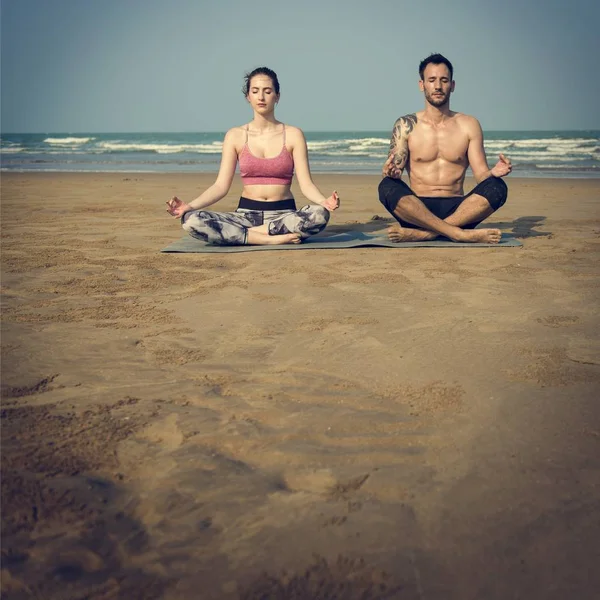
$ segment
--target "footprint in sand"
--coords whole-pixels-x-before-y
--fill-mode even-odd
[[[579,321],[579,317],[573,316],[564,316],[552,315],[545,317],[537,318],[537,322],[543,325],[554,328],[563,327],[575,324]]]
[[[180,447],[184,440],[184,436],[177,424],[178,415],[172,414],[165,418],[152,424],[140,433],[139,437],[153,443],[160,444],[163,450],[170,452],[175,450]]]

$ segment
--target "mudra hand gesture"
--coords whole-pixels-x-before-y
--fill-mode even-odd
[[[401,179],[402,171],[403,169],[399,168],[396,162],[394,155],[390,155],[383,166],[382,173],[383,177],[388,177],[396,179]]]
[[[327,198],[323,205],[326,208],[330,211],[334,211],[339,207],[340,203],[340,199],[337,191],[334,191],[331,196]]]
[[[509,174],[512,170],[512,165],[510,160],[502,154],[500,154],[499,159],[497,163],[490,171],[491,174],[496,177],[503,177]]]
[[[168,208],[166,209],[169,214],[174,217],[181,217],[185,213],[191,210],[193,210],[191,206],[176,197],[172,197],[169,201],[166,202]]]

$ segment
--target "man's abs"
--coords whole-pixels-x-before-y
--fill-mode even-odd
[[[463,164],[458,165],[451,164],[439,159],[429,163],[421,163],[411,159],[407,172],[410,179],[410,185],[413,190],[418,196],[435,197],[454,197],[463,195],[463,185],[467,166]]]
[[[408,140],[409,150],[409,158],[407,169],[411,183],[411,188],[420,196],[460,196],[463,192],[463,182],[468,164],[467,153],[469,145],[469,137],[454,120],[445,127],[435,127],[422,121],[414,128]]]

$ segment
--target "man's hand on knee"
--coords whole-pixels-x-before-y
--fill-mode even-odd
[[[390,155],[385,163],[383,167],[382,174],[384,177],[388,177],[396,179],[401,179],[401,177],[403,170],[402,168],[399,168],[395,161],[395,157],[392,155]]]
[[[512,165],[510,160],[502,154],[500,154],[499,159],[495,166],[490,170],[492,176],[501,178],[509,174],[512,170]]]

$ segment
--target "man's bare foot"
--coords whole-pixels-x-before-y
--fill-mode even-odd
[[[495,244],[499,243],[502,235],[500,229],[460,229],[461,232],[454,241],[460,242],[481,243]]]
[[[252,245],[273,245],[294,244],[298,244],[302,242],[300,234],[294,233],[278,235],[273,235],[273,236],[250,229],[247,236],[247,244]]]
[[[495,244],[500,242],[501,236],[501,231],[497,229],[462,229],[455,226],[456,234],[452,234],[452,240],[456,242],[469,243],[484,243]],[[429,241],[437,238],[439,234],[429,231],[420,229],[403,227],[398,224],[395,224],[388,227],[388,236],[391,241],[396,243],[403,242],[412,242]]]
[[[388,227],[388,236],[390,240],[395,243],[404,242],[408,242],[427,241],[435,239],[439,235],[435,233],[419,229],[402,227],[400,224],[395,224]]]

